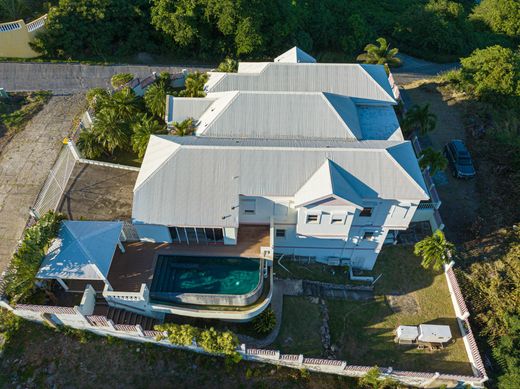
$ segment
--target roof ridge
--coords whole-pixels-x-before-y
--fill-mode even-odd
[[[389,151],[388,148],[383,149],[390,158],[395,165],[399,168],[401,172],[403,172],[414,185],[429,197],[430,197],[430,194],[426,192],[408,172],[394,157]],[[403,144],[410,143],[409,141],[405,141],[401,144],[390,146],[388,147],[390,148],[394,148],[392,147],[400,146]]]
[[[337,110],[327,96],[328,95],[335,95],[339,96],[343,98],[350,99],[350,97],[349,97],[328,92],[321,92],[322,98],[323,98],[334,113],[339,121],[343,124],[345,128],[350,134],[354,139],[359,140],[357,136],[354,134],[352,130],[341,116]],[[352,103],[355,105],[354,101]]]
[[[384,92],[384,94],[391,98],[392,101],[396,103],[397,103],[394,96],[390,96],[387,91],[383,88],[361,64],[357,64],[362,71],[367,75],[372,82],[376,84],[379,89]]]
[[[223,115],[223,114],[231,105],[238,97],[241,93],[239,89],[235,91],[226,91],[225,93],[232,96],[226,104],[220,109],[212,120],[208,122],[207,126],[198,134],[195,136],[200,136],[207,132],[217,120],[217,119]],[[200,122],[205,113],[210,109],[213,104],[222,99],[228,98],[227,96],[225,97],[221,97],[220,99],[216,99],[204,112],[199,119]],[[201,124],[203,123],[199,123],[199,125]],[[198,129],[198,124],[197,127]]]

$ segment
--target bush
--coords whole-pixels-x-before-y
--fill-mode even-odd
[[[6,310],[0,308],[0,352],[9,341],[12,336],[16,335],[16,334],[20,327],[21,318]]]
[[[236,350],[238,346],[238,340],[233,333],[229,331],[223,332],[216,331],[213,327],[208,329],[201,332],[198,340],[198,344],[206,351],[211,353],[215,353],[228,355],[232,355],[236,354]]]
[[[90,107],[95,109],[96,100],[100,97],[108,98],[109,94],[107,90],[103,88],[92,88],[87,92],[86,97],[89,108]]]
[[[58,234],[61,221],[65,218],[61,214],[50,211],[41,217],[35,225],[25,230],[22,242],[16,253],[14,255],[7,273],[5,277],[5,293],[12,303],[16,304],[17,302],[22,301],[32,295],[35,289],[35,277],[43,258],[50,243]]]
[[[520,38],[520,3],[516,0],[482,0],[475,8],[471,17],[474,20],[484,23],[491,31],[509,36],[516,39]]]
[[[276,325],[276,317],[274,311],[269,307],[253,320],[253,326],[255,330],[258,334],[268,334],[273,330]]]
[[[134,75],[129,73],[118,73],[120,74],[116,74],[111,77],[111,84],[114,89],[116,89],[128,83],[134,79]]]
[[[197,328],[186,324],[184,325],[180,325],[172,323],[165,323],[165,324],[154,326],[157,331],[167,332],[167,338],[172,344],[179,345],[187,346],[192,345],[193,341],[198,337],[199,331]]]

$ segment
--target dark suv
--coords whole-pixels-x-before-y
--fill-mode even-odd
[[[457,178],[473,178],[476,174],[471,157],[467,148],[462,140],[453,140],[446,144],[444,153],[448,160],[451,168],[453,176]]]

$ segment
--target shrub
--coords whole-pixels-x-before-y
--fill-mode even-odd
[[[109,94],[107,90],[103,88],[92,88],[87,92],[86,96],[87,102],[89,107],[94,108],[95,108],[96,102],[96,98],[97,100],[100,96],[103,97],[108,98]]]
[[[397,382],[389,378],[382,379],[378,366],[374,366],[359,380],[359,384],[364,388],[375,389],[392,389],[400,387]]]
[[[253,326],[256,332],[260,334],[265,334],[269,333],[273,330],[276,325],[276,317],[274,311],[269,307],[253,320]]]
[[[80,150],[85,158],[90,159],[96,159],[100,157],[103,153],[104,149],[103,145],[99,142],[98,137],[93,131],[89,130],[85,130],[80,133],[77,145]]]
[[[238,68],[238,62],[235,60],[231,58],[227,58],[222,62],[220,63],[216,70],[219,72],[233,73],[237,72]]]
[[[8,343],[10,338],[16,334],[20,327],[21,318],[6,310],[0,309],[0,352],[4,347]]]
[[[483,0],[475,7],[471,18],[474,20],[481,21],[493,32],[507,35],[514,38],[520,38],[520,3],[516,0]]]
[[[185,346],[192,345],[193,341],[198,337],[199,331],[197,328],[186,324],[182,325],[171,323],[167,323],[155,326],[155,329],[158,331],[166,332],[168,340],[173,344],[177,345],[181,345]]]
[[[204,350],[208,352],[229,355],[234,355],[238,346],[238,340],[232,332],[228,331],[224,332],[218,332],[212,327],[208,329],[201,332],[198,339],[198,343]]]
[[[16,253],[14,255],[7,273],[5,277],[5,293],[12,303],[16,303],[25,299],[33,294],[35,287],[35,277],[50,242],[57,236],[60,226],[60,222],[65,218],[61,214],[50,211],[41,217],[35,225],[25,230],[22,242]]]
[[[128,83],[134,79],[134,75],[129,73],[118,73],[120,74],[116,74],[111,77],[111,84],[114,89],[116,89]]]

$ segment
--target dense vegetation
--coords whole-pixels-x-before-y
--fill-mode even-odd
[[[164,58],[186,58],[208,61],[229,57],[249,59],[272,58],[295,44],[315,55],[322,61],[351,60],[370,42],[381,36],[387,37],[392,44],[413,55],[438,61],[451,60],[468,54],[474,49],[496,43],[513,44],[518,41],[518,4],[513,0],[483,0],[480,6],[469,0],[450,1],[446,0],[353,0],[349,1],[333,0],[316,1],[298,0],[255,0],[246,2],[241,0],[60,0],[58,6],[51,8],[46,31],[37,40],[35,47],[47,57],[67,59],[113,59],[130,58],[141,52],[160,55]]]
[[[455,91],[463,93],[468,119],[468,138],[474,152],[484,163],[481,167],[480,191],[485,193],[485,199],[479,215],[484,225],[475,230],[478,239],[467,244],[467,248],[461,251],[463,269],[457,273],[472,314],[471,319],[476,326],[478,336],[491,352],[494,361],[492,375],[496,380],[490,384],[503,389],[520,387],[520,233],[516,224],[520,219],[519,203],[520,199],[520,83],[520,52],[497,44],[484,49],[475,50],[472,54],[461,60],[461,69],[446,74],[444,78]],[[481,4],[487,7],[494,3],[498,8],[481,15],[488,23],[503,23],[492,28],[505,32],[511,30],[511,20],[502,16],[499,21],[494,17],[508,1],[485,1]]]
[[[35,225],[25,230],[22,242],[13,257],[9,268],[4,280],[5,282],[5,294],[13,304],[28,298],[34,293],[36,287],[35,282],[35,277],[47,249],[53,238],[57,236],[63,216],[51,211],[41,217]]]
[[[24,19],[25,22],[29,22],[39,17],[48,11],[49,7],[58,3],[58,0],[0,0],[0,23],[13,21],[15,20]]]

